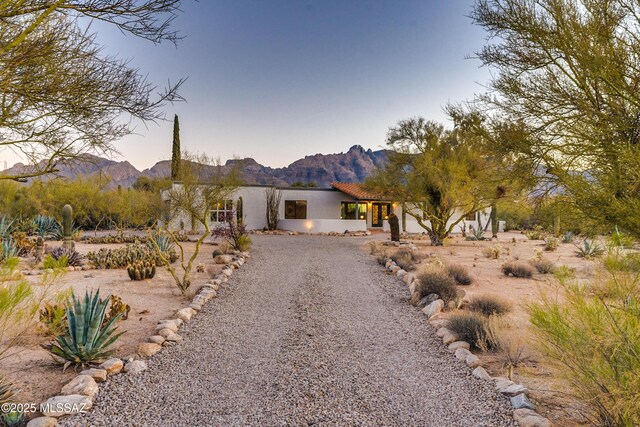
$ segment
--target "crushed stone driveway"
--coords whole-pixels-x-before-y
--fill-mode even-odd
[[[66,419],[61,424],[71,426],[245,426],[309,426],[515,426],[509,402],[487,383],[473,377],[470,370],[446,350],[420,311],[408,304],[408,288],[394,277],[386,274],[362,248],[367,239],[357,238],[316,236],[253,236],[252,257],[222,288],[218,298],[212,300],[180,333],[185,340],[150,358],[148,370],[138,375],[117,375],[102,386],[91,412]]]

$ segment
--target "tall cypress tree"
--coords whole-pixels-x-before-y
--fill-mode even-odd
[[[179,121],[177,113],[174,118],[173,137],[172,153],[171,170],[171,180],[177,180],[180,174],[180,165],[181,161],[180,146]]]

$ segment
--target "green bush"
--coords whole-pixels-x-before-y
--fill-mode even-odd
[[[538,273],[545,274],[552,274],[555,269],[555,263],[548,259],[544,258],[534,258],[529,261],[529,264],[535,268]]]
[[[511,311],[512,305],[507,301],[498,297],[490,295],[481,295],[473,298],[469,304],[468,309],[486,316],[499,315],[503,315]]]
[[[556,251],[559,245],[559,241],[557,238],[553,237],[547,237],[545,240],[544,250],[547,251]]]
[[[507,276],[512,276],[518,278],[531,278],[533,274],[532,268],[526,264],[518,262],[510,262],[503,264],[501,268],[504,275]]]
[[[416,290],[422,298],[430,294],[437,294],[442,301],[447,305],[450,301],[455,301],[458,297],[458,291],[457,291],[454,279],[445,272],[440,270],[433,270],[420,273],[417,278],[419,280]]]
[[[54,269],[65,268],[69,266],[68,259],[66,255],[62,255],[57,259],[53,258],[52,254],[46,254],[43,260],[43,269]]]
[[[610,272],[640,272],[640,253],[628,253],[624,254],[614,250],[609,252],[603,260],[603,264],[606,270]]]
[[[640,424],[640,276],[636,274],[609,274],[598,282],[598,288],[561,281],[564,294],[562,301],[558,301],[554,296],[544,297],[541,302],[533,304],[530,308],[531,321],[541,350],[562,367],[561,373],[570,383],[576,396],[591,407],[599,418],[596,424],[610,426],[635,426]]]
[[[451,264],[446,266],[446,271],[449,276],[453,278],[456,284],[466,286],[472,284],[473,279],[468,272],[467,268],[459,264]]]
[[[545,235],[545,233],[544,228],[540,225],[535,225],[531,229],[524,232],[524,233],[529,240],[543,240]]]
[[[454,314],[448,318],[446,326],[456,337],[459,340],[468,342],[474,348],[486,351],[491,351],[499,349],[499,341],[494,327],[490,319],[480,314],[474,313],[461,312]]]

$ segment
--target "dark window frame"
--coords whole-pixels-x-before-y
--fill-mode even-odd
[[[307,200],[285,200],[284,211],[284,215],[285,219],[307,219]]]

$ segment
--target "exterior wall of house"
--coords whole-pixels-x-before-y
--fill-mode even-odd
[[[362,231],[372,227],[372,204],[365,201],[357,201],[367,206],[367,221],[358,219],[348,220],[341,220],[341,202],[356,202],[354,198],[340,191],[333,189],[307,188],[283,188],[279,190],[282,196],[279,211],[279,228],[292,231],[305,232],[327,232]],[[267,186],[242,186],[237,189],[231,197],[234,211],[238,209],[238,201],[242,198],[242,215],[248,230],[266,228],[266,192]],[[286,201],[306,201],[306,219],[285,219],[285,207]],[[183,224],[185,230],[191,230],[191,218],[184,212],[171,219],[170,228],[178,231]],[[406,231],[410,233],[420,233],[425,231],[412,216],[406,215]],[[486,226],[489,220],[490,208],[478,213],[482,225]],[[396,214],[402,222],[402,207],[396,203],[390,203],[392,212]],[[468,231],[470,226],[478,228],[478,219],[474,221],[464,221]],[[383,231],[389,231],[389,223],[385,220],[382,227]],[[455,233],[460,233],[460,224],[451,231]],[[212,228],[218,225],[214,222],[209,222]],[[166,191],[162,198],[169,198]],[[179,188],[180,184],[174,184],[174,188]],[[203,228],[200,223],[198,232]]]

